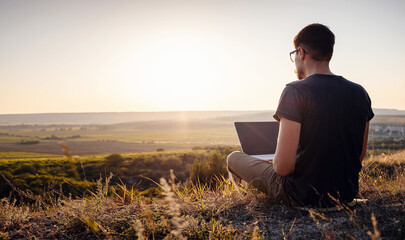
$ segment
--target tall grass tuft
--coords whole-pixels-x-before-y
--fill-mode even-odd
[[[0,233],[4,231],[7,231],[7,229],[14,228],[21,228],[23,225],[24,221],[30,214],[29,207],[25,206],[17,206],[16,204],[16,200],[10,202],[10,200],[5,198],[0,200]]]

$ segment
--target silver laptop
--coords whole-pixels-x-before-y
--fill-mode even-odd
[[[279,129],[279,122],[274,121],[272,122],[236,122],[234,123],[240,143],[242,151],[247,154],[262,160],[268,160],[274,158],[276,148]]]

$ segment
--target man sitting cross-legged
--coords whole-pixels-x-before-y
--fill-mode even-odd
[[[343,203],[351,202],[357,194],[359,189],[358,181],[361,168],[361,162],[365,155],[368,135],[369,121],[374,117],[369,96],[363,87],[331,72],[329,67],[329,63],[333,53],[335,37],[328,27],[320,24],[311,24],[301,30],[293,40],[295,50],[290,53],[291,60],[295,65],[295,71],[299,80],[287,84],[281,95],[278,107],[273,117],[280,122],[280,126],[277,147],[274,159],[267,161],[260,160],[240,152],[232,152],[227,159],[227,166],[231,174],[262,190],[275,200],[307,206],[327,207],[336,205],[336,199]]]

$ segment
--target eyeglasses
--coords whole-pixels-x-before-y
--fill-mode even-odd
[[[293,63],[295,60],[295,54],[300,50],[297,49],[293,51],[292,51],[289,53],[290,59]]]
[[[292,62],[295,62],[295,54],[298,53],[299,50],[297,49],[293,51],[292,51],[289,53],[290,59]],[[306,50],[302,49],[304,54],[308,54],[308,52]]]

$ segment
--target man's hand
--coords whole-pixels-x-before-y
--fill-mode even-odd
[[[269,162],[271,164],[273,164],[273,159],[270,159],[266,161]]]
[[[299,141],[301,128],[301,123],[297,122],[284,118],[280,118],[280,126],[277,146],[275,156],[273,160],[274,169],[276,173],[282,176],[286,176],[292,173],[295,169],[296,157]]]

